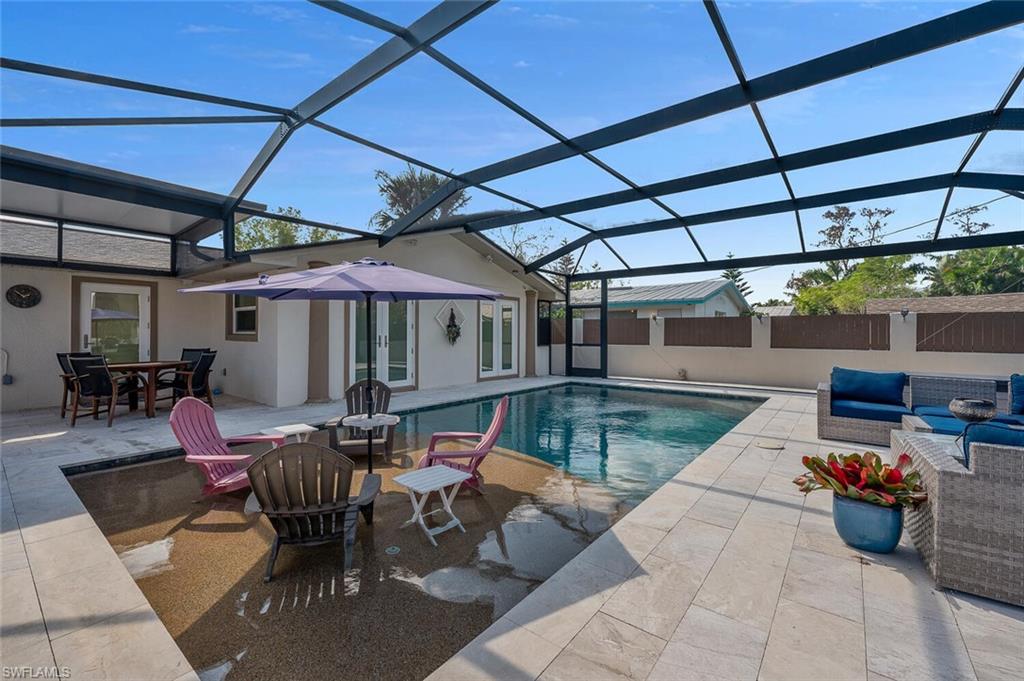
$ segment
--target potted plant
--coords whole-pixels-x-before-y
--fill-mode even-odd
[[[819,457],[803,457],[803,465],[811,472],[793,479],[805,494],[820,489],[830,489],[833,493],[833,520],[838,533],[845,543],[855,548],[878,553],[890,553],[898,544],[903,530],[903,511],[905,507],[913,508],[927,499],[920,482],[920,473],[909,470],[913,460],[909,454],[900,453],[894,467],[884,463],[875,452],[838,456],[831,452],[825,461]]]

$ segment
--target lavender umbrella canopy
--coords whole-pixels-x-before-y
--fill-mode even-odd
[[[366,301],[366,320],[367,348],[373,347],[370,301],[395,302],[405,300],[456,299],[495,300],[501,293],[398,267],[391,263],[370,258],[364,258],[358,261],[275,275],[261,275],[257,278],[178,290],[182,293],[213,293],[256,296],[273,300],[347,300]],[[371,384],[373,371],[371,354],[368,350],[366,389],[369,416],[374,414]],[[368,471],[372,472],[372,430],[367,430]]]

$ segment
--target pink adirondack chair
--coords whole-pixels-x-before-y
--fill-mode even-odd
[[[186,453],[186,461],[198,465],[208,480],[201,490],[204,496],[225,493],[249,487],[249,481],[245,469],[255,456],[232,453],[229,445],[236,444],[266,442],[278,446],[284,444],[286,436],[268,436],[264,435],[224,438],[217,427],[213,409],[209,405],[194,397],[184,397],[175,405],[170,416],[170,425],[177,439]]]
[[[481,494],[483,492],[478,467],[487,455],[494,447],[503,427],[508,410],[509,398],[506,394],[501,400],[496,409],[491,423],[486,433],[462,432],[442,432],[433,434],[427,452],[418,464],[418,469],[434,465],[445,465],[474,475],[464,483]],[[471,441],[479,440],[472,450],[447,451],[436,451],[436,446],[442,441]]]

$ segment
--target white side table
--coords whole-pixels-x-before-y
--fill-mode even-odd
[[[263,435],[273,435],[296,436],[296,442],[302,443],[309,441],[310,434],[317,431],[315,427],[305,424],[291,424],[260,430]]]
[[[394,482],[406,487],[413,507],[413,516],[401,526],[404,527],[416,523],[423,529],[432,545],[437,546],[434,536],[456,527],[465,532],[462,522],[454,515],[451,506],[461,484],[472,476],[468,473],[443,465],[435,465],[405,473],[394,478]],[[443,511],[450,517],[450,521],[441,527],[429,528],[425,525],[424,517]],[[424,514],[423,509],[430,494],[436,491],[440,495],[443,507]],[[446,494],[443,488],[451,486],[451,490]]]

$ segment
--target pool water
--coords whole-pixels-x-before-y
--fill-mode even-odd
[[[622,500],[634,506],[658,488],[761,404],[757,399],[726,399],[676,393],[611,388],[575,384],[511,395],[509,412],[498,446],[538,458],[587,480],[601,484]],[[396,447],[425,448],[431,433],[442,431],[486,431],[499,398],[488,399],[422,410],[404,415],[396,433]]]

